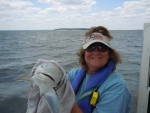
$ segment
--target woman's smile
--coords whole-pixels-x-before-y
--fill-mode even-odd
[[[96,60],[100,60],[101,58],[102,57],[97,57],[93,56],[92,58],[91,56],[91,59]]]

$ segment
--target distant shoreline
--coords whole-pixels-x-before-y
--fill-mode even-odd
[[[56,30],[89,30],[89,28],[59,28],[57,29],[53,29]]]

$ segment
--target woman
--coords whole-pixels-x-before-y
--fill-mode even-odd
[[[112,37],[109,32],[106,28],[102,26],[97,26],[99,27],[92,27],[85,35],[85,39],[83,43],[83,47],[79,50],[78,54],[79,58],[79,63],[81,66],[81,68],[76,68],[71,70],[67,75],[70,82],[76,95],[76,103],[72,109],[72,113],[129,113],[131,106],[131,95],[126,83],[119,73],[115,72],[116,66],[117,64],[121,62],[121,58],[119,53],[110,46],[110,42],[112,38]]]

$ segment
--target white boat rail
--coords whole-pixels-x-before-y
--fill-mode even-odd
[[[144,24],[143,37],[143,43],[142,56],[141,67],[140,74],[139,89],[138,100],[137,113],[150,113],[150,23],[146,23]]]

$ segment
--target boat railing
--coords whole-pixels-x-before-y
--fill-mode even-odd
[[[137,113],[150,113],[150,23],[146,23],[144,24],[143,37],[143,44],[142,55],[141,68],[140,73],[139,88],[138,100]]]

